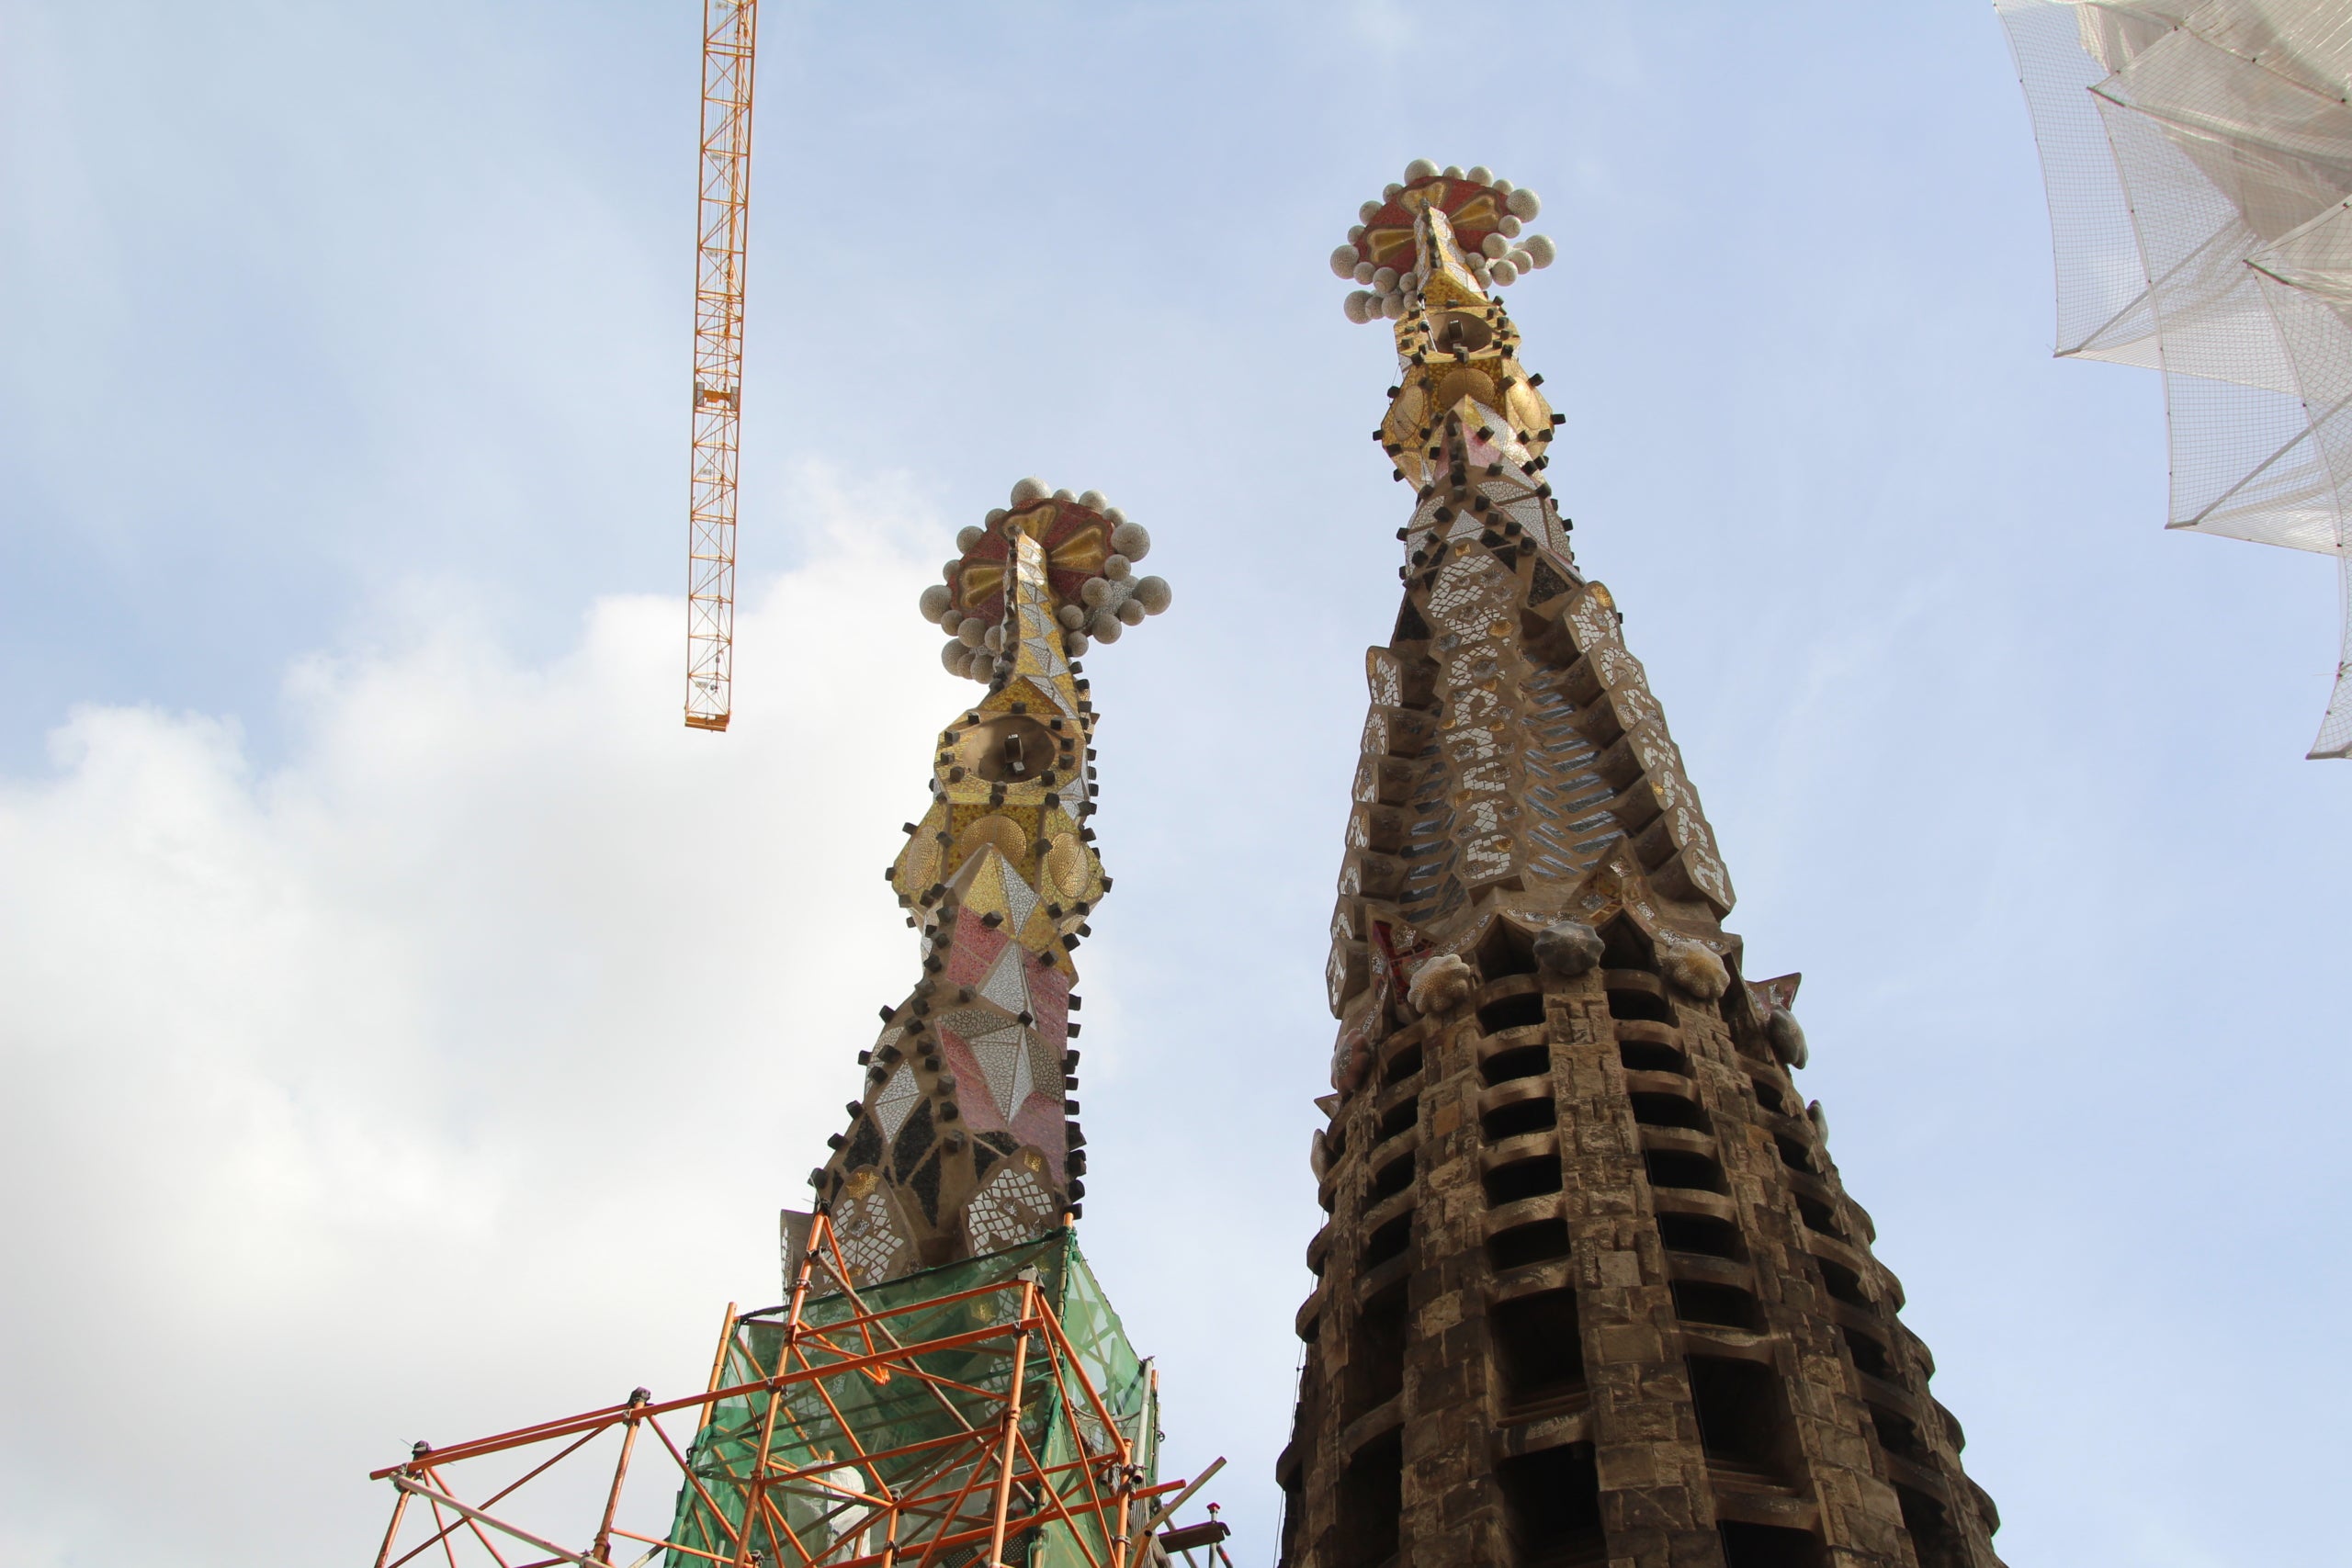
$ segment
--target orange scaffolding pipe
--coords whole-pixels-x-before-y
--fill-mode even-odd
[[[455,1568],[454,1537],[471,1536],[494,1562],[507,1563],[490,1539],[493,1533],[542,1553],[533,1567],[612,1568],[612,1544],[629,1540],[719,1568],[741,1568],[756,1558],[776,1568],[923,1568],[946,1551],[985,1541],[990,1562],[1001,1562],[1007,1540],[1031,1526],[1092,1520],[1111,1551],[1103,1562],[1082,1535],[1074,1537],[1092,1568],[1131,1568],[1135,1544],[1223,1464],[1221,1459],[1196,1481],[1144,1485],[1133,1449],[1033,1277],[1020,1276],[875,1312],[854,1293],[829,1216],[816,1216],[789,1300],[774,1371],[751,1381],[728,1381],[741,1327],[774,1314],[727,1314],[706,1390],[665,1400],[637,1389],[625,1403],[438,1449],[421,1444],[405,1461],[370,1472],[397,1490],[375,1568],[398,1568],[437,1548]],[[911,1377],[944,1401],[951,1388],[978,1407],[961,1431],[871,1449],[825,1391],[823,1379]],[[599,1475],[585,1552],[558,1544],[567,1532],[526,1526],[500,1505],[603,1435],[617,1429],[621,1441],[608,1480]],[[722,1536],[695,1541],[645,1535],[617,1523],[625,1489],[648,1451],[665,1453],[702,1507],[685,1514]],[[764,1399],[758,1448],[742,1475],[725,1466],[707,1483],[659,1420],[663,1415],[694,1410],[697,1430],[708,1430],[722,1403]],[[1020,1432],[1024,1377],[1033,1348],[1051,1371],[1046,1396],[1078,1430],[1082,1409],[1109,1447],[1054,1464],[1043,1463]],[[813,1383],[852,1452],[796,1466],[775,1459],[776,1418],[787,1393]],[[893,1336],[888,1319],[1008,1292],[1018,1295],[1008,1321],[907,1344]],[[1013,1379],[1002,1393],[939,1376],[922,1359],[997,1342],[1009,1349]],[[838,1500],[818,1523],[831,1540],[811,1546],[786,1521],[775,1498],[789,1483]],[[532,1461],[520,1476],[470,1502],[460,1495],[451,1468],[502,1455]],[[854,1310],[847,1319],[821,1326],[804,1323],[801,1311],[820,1276],[828,1276]],[[423,1498],[437,1528],[419,1541],[403,1540],[412,1501]],[[888,1485],[874,1466],[925,1454],[921,1472]],[[861,1467],[863,1491],[832,1478],[844,1466]],[[731,1520],[714,1486],[742,1503],[740,1520]],[[640,1427],[652,1429],[658,1451],[638,1444]],[[881,1550],[853,1551],[880,1534]],[[546,1458],[527,1452],[543,1444],[557,1450]],[[965,1513],[978,1491],[981,1516]]]

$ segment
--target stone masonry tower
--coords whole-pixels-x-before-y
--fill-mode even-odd
[[[1826,1117],[1792,1087],[1804,1043],[1791,1010],[1798,978],[1743,979],[1739,941],[1722,927],[1734,896],[1705,818],[1606,589],[1578,572],[1544,473],[1554,415],[1494,290],[1552,259],[1549,242],[1520,231],[1537,202],[1488,173],[1415,164],[1374,203],[1332,264],[1367,287],[1347,299],[1351,320],[1393,321],[1400,368],[1377,439],[1419,499],[1405,530],[1404,600],[1391,641],[1368,654],[1369,701],[1332,929],[1329,998],[1341,1023],[1313,1164],[1328,1220],[1307,1250],[1317,1284],[1295,1319],[1306,1352],[1292,1440],[1282,1458],[1284,1568],[1996,1568],[1994,1505],[1961,1468],[1961,1425],[1928,1392],[1932,1358],[1901,1321],[1902,1286],[1871,1255],[1872,1221],[1846,1192],[1826,1144]]]

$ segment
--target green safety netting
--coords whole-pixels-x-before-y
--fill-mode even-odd
[[[709,1568],[708,1553],[732,1561],[747,1489],[764,1440],[768,1473],[794,1472],[769,1484],[790,1531],[754,1526],[752,1540],[767,1568],[844,1563],[883,1551],[887,1526],[869,1498],[887,1492],[902,1499],[896,1542],[910,1563],[927,1540],[989,1526],[993,1517],[996,1441],[1014,1355],[1012,1334],[917,1355],[921,1378],[899,1365],[883,1381],[853,1365],[789,1385],[777,1396],[762,1391],[718,1401],[695,1438],[673,1517],[666,1568]],[[804,1303],[802,1323],[824,1333],[821,1344],[805,1333],[795,1365],[826,1366],[893,1348],[880,1329],[903,1348],[1009,1325],[1018,1308],[1020,1276],[1031,1269],[1069,1346],[1069,1357],[1032,1336],[1023,1379],[1021,1432],[1045,1481],[1018,1481],[1009,1517],[1048,1515],[1047,1488],[1069,1509],[1110,1493],[1107,1468],[1117,1449],[1071,1371],[1080,1369],[1111,1415],[1148,1486],[1157,1476],[1157,1408],[1149,1374],[1068,1230],[1015,1248],[896,1279],[857,1292],[875,1327],[859,1326],[857,1305],[839,1292]],[[1008,1538],[1005,1561],[1033,1568],[1108,1568],[1113,1549],[1100,1515],[1027,1525]],[[775,1375],[786,1334],[784,1311],[741,1320],[730,1339],[720,1387],[747,1384]],[[938,1553],[939,1568],[956,1568],[986,1557],[987,1540]]]

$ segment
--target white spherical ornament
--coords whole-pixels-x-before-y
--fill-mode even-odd
[[[944,634],[951,637],[956,636],[965,616],[951,604],[948,610],[942,615],[939,624]]]
[[[1363,223],[1370,224],[1381,212],[1385,204],[1380,201],[1366,201],[1360,206],[1359,215]]]
[[[1383,266],[1375,270],[1370,281],[1374,290],[1378,293],[1386,294],[1396,289],[1398,276],[1395,268]]]
[[[1147,614],[1155,615],[1163,613],[1170,605],[1172,596],[1170,587],[1164,579],[1157,576],[1148,576],[1137,580],[1133,585],[1132,601],[1141,605]]]
[[[1009,514],[1007,508],[991,508],[984,516],[984,525],[991,530],[1002,523]]]
[[[1351,227],[1348,232],[1348,241],[1352,245],[1361,245],[1366,230],[1364,225],[1358,224]]]
[[[1080,599],[1087,606],[1100,608],[1111,599],[1114,592],[1112,584],[1102,578],[1090,578],[1080,587]]]
[[[1401,320],[1405,313],[1405,301],[1402,295],[1394,293],[1385,296],[1382,301],[1382,314],[1388,320]]]
[[[1138,524],[1125,523],[1114,529],[1109,541],[1113,549],[1132,560],[1140,560],[1148,554],[1151,541],[1148,531]]]
[[[984,529],[976,525],[968,525],[959,530],[956,540],[959,550],[968,552],[983,542],[988,536]]]
[[[1493,177],[1491,171],[1484,165],[1473,165],[1465,173],[1464,177],[1471,182],[1481,185],[1491,185]]]
[[[1374,265],[1368,261],[1362,261],[1351,270],[1351,276],[1359,284],[1368,284],[1372,282],[1375,270]]]
[[[1407,165],[1404,171],[1404,179],[1408,184],[1435,176],[1439,174],[1439,168],[1432,161],[1425,159],[1415,159]]]
[[[1509,241],[1503,234],[1498,232],[1489,234],[1481,242],[1480,252],[1489,259],[1498,258],[1506,254],[1509,249]]]
[[[1124,628],[1114,615],[1106,612],[1097,614],[1092,619],[1088,629],[1089,633],[1094,640],[1108,644],[1117,641]]]
[[[1114,529],[1125,522],[1125,513],[1115,506],[1102,509],[1102,514],[1106,524]]]
[[[1532,254],[1523,248],[1511,250],[1507,258],[1521,274],[1532,270],[1534,265]]]
[[[1003,643],[1003,626],[1000,624],[988,626],[982,637],[982,647],[990,653],[1001,652]]]
[[[1065,650],[1069,657],[1077,658],[1087,652],[1090,646],[1089,639],[1082,632],[1071,631],[1065,636],[1064,642]]]
[[[1402,185],[1393,182],[1384,187],[1383,195],[1385,202],[1394,202],[1398,196],[1402,194],[1404,188]]]
[[[1105,576],[1114,581],[1126,579],[1131,574],[1132,567],[1129,558],[1123,554],[1114,553],[1106,557],[1102,569]]]
[[[1517,218],[1506,213],[1498,220],[1498,228],[1500,232],[1509,237],[1517,237],[1523,228],[1521,220]]]
[[[964,663],[970,652],[959,641],[949,640],[941,649],[941,661],[949,673],[959,675],[964,673]]]
[[[1491,186],[1498,194],[1506,197],[1510,194],[1514,187],[1512,183],[1507,179],[1498,178],[1491,182]]]
[[[1117,620],[1126,626],[1139,625],[1146,617],[1147,612],[1144,606],[1130,597],[1121,603],[1114,613]]]
[[[1077,499],[1077,503],[1086,509],[1100,513],[1108,506],[1107,499],[1099,490],[1090,490],[1080,494]]]
[[[1459,166],[1448,165],[1440,172],[1446,180],[1461,180],[1464,176],[1464,172]]]
[[[933,584],[924,589],[919,596],[919,611],[928,622],[938,623],[952,606],[952,595],[944,584]]]
[[[1354,269],[1361,258],[1352,243],[1335,248],[1330,256],[1329,264],[1334,274],[1343,279],[1352,277]]]
[[[1070,630],[1076,630],[1083,626],[1088,617],[1085,610],[1078,604],[1064,604],[1057,608],[1056,616],[1061,626]]]
[[[1556,258],[1556,247],[1549,235],[1527,235],[1522,247],[1528,254],[1534,266],[1540,268],[1547,266]]]
[[[1540,198],[1532,189],[1521,188],[1510,192],[1507,199],[1507,208],[1511,214],[1522,220],[1532,220],[1539,215],[1541,208]]]
[[[1055,490],[1052,493],[1051,499],[1057,502],[1063,503],[1074,502],[1077,498],[1075,492],[1065,487]]]
[[[959,624],[956,633],[959,641],[967,648],[976,649],[980,648],[987,634],[992,628],[978,616],[967,616]]]
[[[975,651],[970,656],[967,672],[974,679],[986,682],[993,675],[996,664],[994,656],[985,651]]]
[[[1366,291],[1359,289],[1350,293],[1342,301],[1343,315],[1351,322],[1363,324],[1371,319],[1372,310],[1375,303],[1375,297]]]
[[[1489,274],[1496,284],[1505,286],[1512,285],[1517,279],[1517,268],[1508,259],[1495,261],[1489,264]]]
[[[1010,506],[1014,509],[1025,508],[1047,498],[1051,492],[1042,480],[1035,477],[1027,477],[1019,481],[1011,489]]]

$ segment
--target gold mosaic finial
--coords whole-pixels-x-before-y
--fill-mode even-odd
[[[1149,534],[1096,491],[1051,491],[1033,477],[1013,486],[1009,506],[989,511],[982,525],[966,527],[958,536],[959,557],[944,568],[944,581],[924,590],[919,608],[954,639],[941,652],[949,671],[989,682],[1003,664],[1018,661],[1023,652],[1009,642],[1037,639],[1044,631],[1013,616],[1007,595],[1015,536],[1030,538],[1041,550],[1037,585],[1028,603],[1059,627],[1064,657],[1082,656],[1093,642],[1115,642],[1125,628],[1167,609],[1172,593],[1165,580],[1133,572],[1152,547]]]
[[[1542,209],[1535,193],[1497,177],[1485,166],[1440,168],[1426,159],[1408,164],[1403,182],[1386,186],[1381,199],[1365,201],[1345,243],[1333,251],[1329,262],[1336,276],[1365,286],[1347,297],[1343,306],[1350,321],[1400,320],[1433,276],[1419,220],[1424,213],[1440,214],[1449,231],[1453,265],[1474,294],[1511,284],[1530,271],[1549,265],[1558,253],[1550,238],[1523,231]]]

